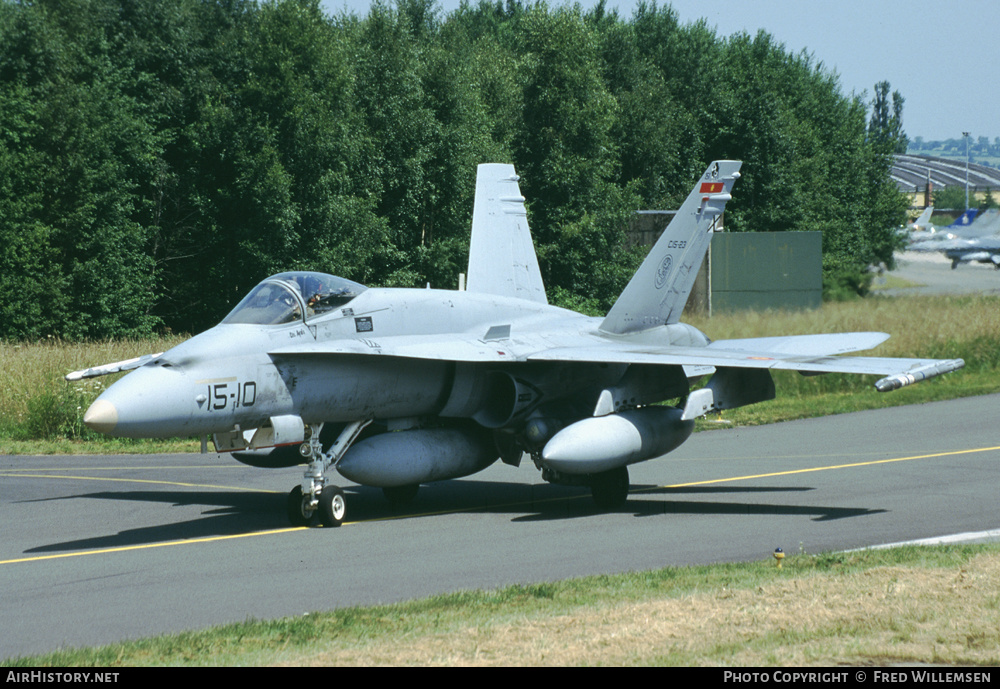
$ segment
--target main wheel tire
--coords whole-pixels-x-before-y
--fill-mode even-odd
[[[346,501],[344,493],[339,487],[331,485],[327,485],[322,490],[319,497],[319,504],[321,519],[325,527],[339,527],[342,523],[346,513]]]
[[[600,509],[613,509],[622,506],[627,500],[630,485],[627,467],[621,467],[593,475],[591,483],[592,498]]]
[[[406,505],[414,500],[419,490],[419,484],[412,484],[403,486],[383,487],[382,491],[384,496],[394,507]]]
[[[308,498],[305,497],[300,486],[296,485],[289,493],[287,501],[287,512],[289,520],[294,527],[307,526],[311,523],[315,510],[308,507]]]

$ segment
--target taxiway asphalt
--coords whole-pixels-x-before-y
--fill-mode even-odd
[[[0,457],[0,658],[259,618],[286,616],[350,605],[395,601],[443,592],[685,564],[767,559],[774,550],[817,552],[1000,528],[995,499],[1000,475],[999,395],[697,434],[670,456],[631,466],[632,491],[626,507],[610,513],[596,512],[585,489],[546,485],[526,457],[520,468],[498,464],[472,477],[425,486],[407,511],[392,511],[378,490],[347,485],[348,521],[341,529],[289,529],[285,520],[285,497],[301,471],[251,469],[219,455]]]
[[[952,269],[950,260],[940,253],[907,251],[895,254],[897,265],[895,270],[876,277],[874,283],[877,293],[886,296],[904,296],[913,295],[936,296],[944,295],[977,294],[1000,295],[1000,272],[991,265],[978,263],[962,264]],[[906,287],[884,288],[890,276],[901,278],[909,283]]]

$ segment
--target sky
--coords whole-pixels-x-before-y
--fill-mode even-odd
[[[1000,136],[1000,89],[996,88],[1000,50],[994,36],[1000,29],[1000,3],[996,0],[842,0],[832,1],[786,0],[674,0],[670,3],[685,25],[703,18],[721,37],[744,31],[754,35],[762,28],[793,53],[805,50],[839,76],[843,93],[864,94],[870,102],[876,82],[887,81],[904,96],[903,128],[911,140],[919,136],[928,141],[962,137],[963,132],[992,139]],[[365,16],[371,0],[323,0],[322,4],[330,13],[346,10]],[[606,7],[615,8],[624,19],[630,17],[638,0],[607,0]],[[443,13],[457,9],[461,0],[437,0]],[[579,0],[584,9],[594,6],[597,0]],[[550,7],[565,4],[559,0],[549,0]]]

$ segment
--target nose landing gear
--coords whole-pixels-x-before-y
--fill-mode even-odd
[[[336,486],[327,482],[326,473],[329,468],[336,465],[363,430],[372,421],[368,419],[347,424],[338,437],[328,450],[324,451],[319,438],[323,423],[308,426],[311,432],[307,441],[300,448],[300,453],[310,461],[301,484],[293,487],[288,496],[287,509],[289,519],[293,526],[309,526],[318,512],[322,524],[327,527],[337,527],[341,525],[346,513],[346,502],[343,490]]]

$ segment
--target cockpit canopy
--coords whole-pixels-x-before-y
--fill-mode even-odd
[[[348,303],[367,288],[360,284],[336,276],[316,272],[295,271],[277,274],[266,279],[259,284],[223,319],[222,324],[242,324],[275,325],[292,323],[322,315]]]

